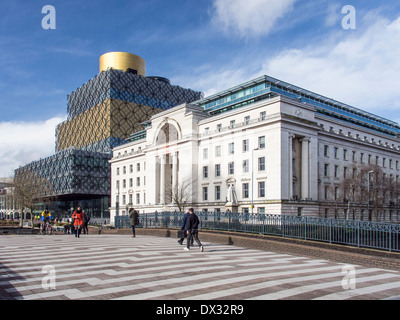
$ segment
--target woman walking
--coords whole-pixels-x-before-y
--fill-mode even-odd
[[[72,216],[72,217],[74,220],[75,237],[77,237],[79,238],[83,223],[83,214],[82,210],[80,206],[78,206],[76,210],[74,212]]]

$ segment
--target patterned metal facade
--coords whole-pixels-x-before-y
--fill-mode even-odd
[[[24,170],[31,170],[48,179],[53,191],[52,197],[56,197],[60,202],[64,199],[73,199],[75,195],[79,195],[79,199],[89,199],[93,197],[109,197],[111,192],[111,170],[109,162],[111,155],[112,148],[127,142],[132,133],[143,130],[142,123],[157,113],[183,103],[189,103],[202,98],[203,93],[171,85],[168,80],[163,78],[139,76],[133,73],[112,69],[108,69],[93,78],[68,96],[67,119],[56,127],[56,151],[54,155],[31,163],[15,171],[16,175]]]

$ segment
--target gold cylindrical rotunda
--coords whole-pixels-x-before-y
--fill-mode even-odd
[[[128,71],[128,69],[136,71],[138,75],[142,76],[146,76],[146,69],[145,60],[139,56],[130,53],[122,52],[110,52],[103,54],[100,58],[100,65],[99,72],[105,71],[109,68],[120,69],[118,70]]]

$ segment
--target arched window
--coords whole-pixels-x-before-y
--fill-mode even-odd
[[[160,145],[174,141],[178,140],[178,132],[175,126],[169,123],[166,123],[161,129],[158,134],[157,137],[156,141],[156,145]]]

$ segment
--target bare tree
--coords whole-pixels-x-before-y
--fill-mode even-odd
[[[170,183],[166,184],[165,193],[166,191],[165,198],[166,202],[169,203],[168,202],[177,206],[179,211],[183,212],[186,206],[191,198],[192,194],[192,187],[193,181],[189,179],[182,179],[177,185],[174,189]]]
[[[29,209],[31,214],[31,222],[33,227],[33,213],[35,205],[38,201],[42,201],[45,199],[50,199],[52,195],[52,189],[50,184],[48,180],[39,176],[37,173],[28,169],[20,169],[16,171],[14,176],[13,189],[12,196],[15,202],[17,207],[21,210],[21,220],[20,224],[22,227],[26,214],[25,209]]]

